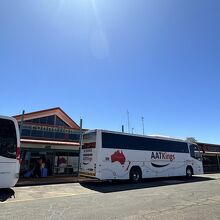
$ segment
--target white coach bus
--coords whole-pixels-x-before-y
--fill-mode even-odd
[[[19,131],[17,121],[13,118],[4,116],[0,116],[0,188],[9,188],[14,186],[17,182],[19,177],[20,163],[20,142]]]
[[[184,176],[191,177],[192,175],[203,174],[202,158],[196,144],[170,138],[134,135],[117,132],[106,131],[102,130],[87,131],[83,136],[83,140],[82,147],[80,151],[80,175],[91,177],[94,177],[101,180],[113,180],[117,179],[124,180],[129,179],[134,182],[138,182],[143,178],[168,177],[173,176]]]

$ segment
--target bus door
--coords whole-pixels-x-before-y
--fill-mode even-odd
[[[203,172],[202,160],[202,156],[196,144],[190,144],[190,155],[193,160],[193,168],[194,174],[202,174]]]

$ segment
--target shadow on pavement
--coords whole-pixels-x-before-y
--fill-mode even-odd
[[[161,178],[145,179],[143,180],[139,183],[130,183],[129,181],[125,181],[101,182],[88,182],[80,183],[82,187],[83,187],[103,193],[107,193],[124,191],[140,189],[146,188],[150,188],[163,186],[172,185],[184,184],[196,182],[207,181],[214,180],[213,178],[205,177],[193,177],[190,179],[185,178],[187,177],[171,177],[169,178]]]
[[[15,193],[13,189],[7,188],[9,189],[0,189],[0,202],[3,202],[9,199],[10,198],[14,197],[15,199]]]

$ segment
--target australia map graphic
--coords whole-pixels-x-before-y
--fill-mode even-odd
[[[114,152],[111,156],[111,161],[112,163],[117,162],[118,162],[122,165],[124,165],[126,159],[122,151],[118,150]]]

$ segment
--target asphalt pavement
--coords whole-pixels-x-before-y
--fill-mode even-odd
[[[220,219],[220,174],[211,174],[194,177],[190,180],[183,178],[171,178],[146,180],[141,183],[133,184],[127,182],[99,183],[101,182],[81,183],[74,183],[54,185],[35,186],[23,187],[16,187],[7,191],[0,191],[0,219],[20,219],[24,220],[29,219],[99,219],[153,219],[191,219]]]

